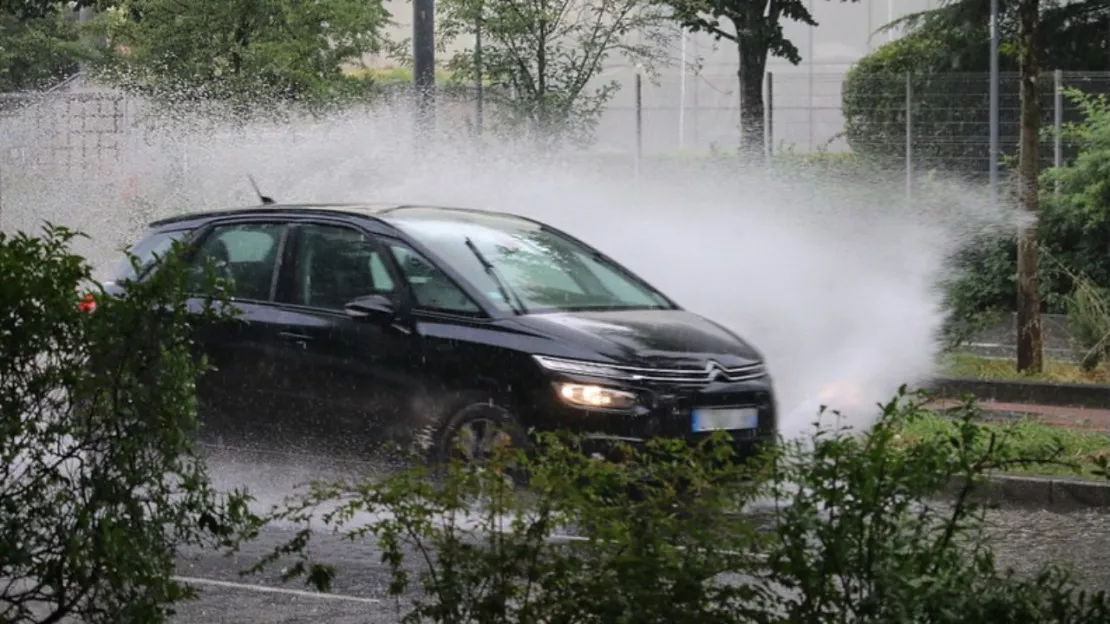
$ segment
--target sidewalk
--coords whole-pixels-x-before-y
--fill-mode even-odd
[[[1026,418],[1032,418],[1044,424],[1058,427],[1110,434],[1110,409],[1097,409],[1025,404],[1005,403],[990,401],[981,401],[980,405],[990,420],[1003,421]],[[959,405],[960,401],[950,400],[938,400],[933,403],[941,408]]]

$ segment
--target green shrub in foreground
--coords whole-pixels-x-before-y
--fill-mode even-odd
[[[750,463],[734,462],[723,436],[711,438],[695,449],[674,440],[655,440],[644,451],[622,446],[623,462],[597,462],[581,452],[572,436],[540,435],[531,456],[505,449],[475,472],[454,463],[440,476],[415,468],[378,481],[316,484],[293,504],[275,511],[274,517],[301,522],[320,521],[356,543],[375,540],[392,572],[391,593],[399,597],[415,587],[416,602],[403,604],[408,622],[602,623],[827,622],[1106,622],[1110,616],[1108,596],[1081,594],[1063,571],[1050,567],[1034,578],[1019,578],[997,568],[984,534],[984,508],[970,497],[988,472],[1019,463],[1056,460],[1052,449],[1037,457],[1017,457],[1001,438],[978,423],[979,409],[971,402],[955,412],[956,434],[905,445],[897,435],[904,423],[923,416],[923,396],[902,392],[882,408],[878,423],[867,433],[817,431],[808,439],[787,444]],[[309,582],[326,590],[336,571],[306,555],[313,534],[306,526],[292,541],[258,563],[255,572],[293,552],[298,562],[286,569],[285,579],[306,575]],[[523,469],[530,477],[527,491],[516,491],[503,476],[508,469]],[[569,529],[581,540],[549,539]]]
[[[0,591],[0,622],[55,622],[149,623],[163,621],[174,603],[190,596],[190,589],[171,580],[179,546],[226,540],[247,520],[244,495],[217,496],[194,450],[191,435],[196,425],[195,378],[202,368],[190,351],[190,321],[183,292],[184,271],[173,253],[150,279],[133,285],[119,298],[100,297],[95,313],[79,312],[80,287],[98,291],[85,260],[67,251],[75,233],[48,226],[42,237],[0,234],[0,378],[0,577],[6,579]]]

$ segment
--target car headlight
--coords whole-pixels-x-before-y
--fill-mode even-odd
[[[635,405],[637,398],[634,393],[591,384],[585,384],[564,382],[555,384],[557,393],[564,402],[577,407],[608,409],[626,409]]]
[[[532,356],[538,364],[547,370],[555,372],[618,379],[626,379],[632,377],[626,372],[614,367],[603,364],[576,360],[570,360],[537,355]]]

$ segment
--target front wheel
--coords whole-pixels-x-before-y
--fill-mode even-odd
[[[446,421],[436,436],[432,457],[433,463],[438,467],[444,467],[452,461],[458,461],[468,468],[476,468],[490,459],[497,448],[513,447],[524,448],[526,442],[522,427],[511,412],[490,400],[467,404],[452,414]],[[521,481],[518,471],[510,471],[510,477],[516,485]]]

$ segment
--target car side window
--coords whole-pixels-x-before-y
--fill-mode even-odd
[[[412,292],[417,306],[424,310],[471,314],[481,313],[481,308],[443,272],[436,267],[426,258],[409,247],[398,243],[390,243],[389,248]]]
[[[195,281],[191,285],[199,286],[207,262],[213,262],[217,277],[227,280],[231,297],[265,301],[270,299],[275,270],[278,263],[278,254],[284,225],[273,223],[240,223],[216,226],[204,237],[191,261]]]
[[[354,299],[373,294],[393,295],[396,291],[396,285],[378,248],[366,234],[350,227],[312,224],[300,228],[293,266],[292,303],[331,310],[341,310]]]

